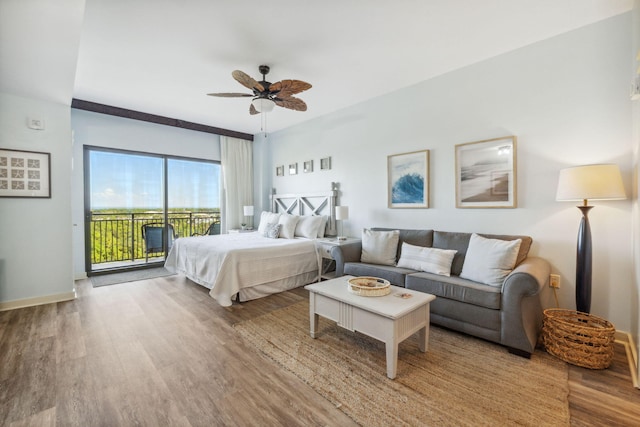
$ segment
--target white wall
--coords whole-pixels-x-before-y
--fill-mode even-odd
[[[74,276],[78,278],[86,276],[84,252],[84,187],[83,164],[83,145],[114,148],[135,151],[220,161],[220,139],[217,135],[168,126],[101,114],[81,110],[71,109],[71,123],[73,131],[73,159],[75,167],[72,178],[73,192],[72,198],[73,236],[73,266]]]
[[[524,234],[532,236],[535,242],[530,253],[546,258],[562,279],[559,295],[561,307],[574,308],[575,250],[580,213],[573,204],[555,201],[558,171],[568,166],[592,163],[614,162],[620,165],[628,194],[631,190],[632,158],[629,71],[631,43],[631,17],[628,13],[485,61],[270,135],[263,141],[255,140],[270,154],[264,157],[266,174],[260,183],[264,195],[274,186],[279,192],[328,190],[331,180],[341,184],[340,204],[350,206],[350,219],[344,224],[349,235],[359,235],[362,227],[385,226],[476,232]],[[638,320],[633,267],[631,228],[631,202],[627,201],[597,202],[590,215],[594,252],[592,313],[609,319],[621,330],[631,330]],[[455,209],[454,145],[508,135],[518,136],[518,209]],[[431,149],[431,209],[387,209],[387,155]],[[316,170],[310,174],[275,177],[275,167],[313,159]],[[332,171],[318,171],[319,158],[332,156]],[[552,305],[553,297],[547,288],[543,297],[546,305]]]
[[[74,288],[71,264],[71,208],[70,203],[71,163],[71,137],[69,107],[65,105],[0,93],[0,148],[51,153],[51,199],[0,198],[0,303],[50,296],[56,301],[55,296],[73,295]],[[46,129],[39,131],[29,129],[26,124],[28,116],[38,116],[45,121]]]
[[[632,305],[632,313],[640,313],[640,202],[638,196],[638,189],[640,186],[640,100],[637,100],[632,103],[633,119],[632,118],[633,136],[632,140],[634,154],[633,159],[634,164],[633,171],[633,215],[632,215],[634,230],[633,236],[634,248],[634,263],[635,295],[631,297]],[[635,0],[634,5],[632,26],[633,30],[632,39],[632,47],[631,56],[638,59],[632,62],[631,71],[632,79],[640,72],[640,0]],[[636,316],[635,326],[632,322],[632,329],[630,330],[637,347],[636,354],[640,354],[640,316]],[[640,359],[638,362],[638,377],[640,377]]]

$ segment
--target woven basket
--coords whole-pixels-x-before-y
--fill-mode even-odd
[[[383,296],[388,295],[391,291],[390,282],[384,279],[373,277],[363,276],[361,277],[355,277],[348,280],[348,291],[359,296]],[[372,286],[362,286],[358,284],[359,279],[376,284]]]
[[[569,363],[579,366],[592,369],[604,369],[610,366],[614,352],[615,328],[609,321],[586,313],[562,309],[545,309],[544,313],[543,330],[543,342],[547,352]]]

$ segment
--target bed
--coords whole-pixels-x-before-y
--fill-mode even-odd
[[[259,231],[228,234],[178,238],[173,244],[164,265],[169,271],[182,274],[192,281],[209,289],[209,293],[221,306],[231,306],[233,300],[246,301],[305,285],[318,280],[322,260],[317,251],[315,239],[322,236],[334,236],[336,232],[334,213],[337,199],[337,184],[332,183],[331,191],[301,194],[271,194],[271,213],[262,212]],[[281,232],[281,238],[270,238],[263,236],[266,221],[282,215],[283,226],[288,228],[287,233]],[[305,225],[320,223],[316,229]],[[295,228],[291,229],[291,221],[296,223]]]

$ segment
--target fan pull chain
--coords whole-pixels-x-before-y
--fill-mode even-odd
[[[267,113],[260,113],[261,117],[261,132],[265,132],[264,133],[266,137],[267,131]]]

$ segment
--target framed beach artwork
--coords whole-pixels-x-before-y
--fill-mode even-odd
[[[298,171],[298,164],[296,163],[291,163],[293,164],[289,164],[289,175],[297,175]]]
[[[51,198],[50,177],[50,153],[0,149],[0,197],[41,198]]]
[[[506,137],[455,145],[456,181],[456,208],[517,208],[516,139],[515,135]]]
[[[281,165],[276,167],[276,176],[284,176],[284,165]]]
[[[423,150],[414,152],[392,155],[388,156],[388,204],[389,208],[429,208],[429,150]]]

